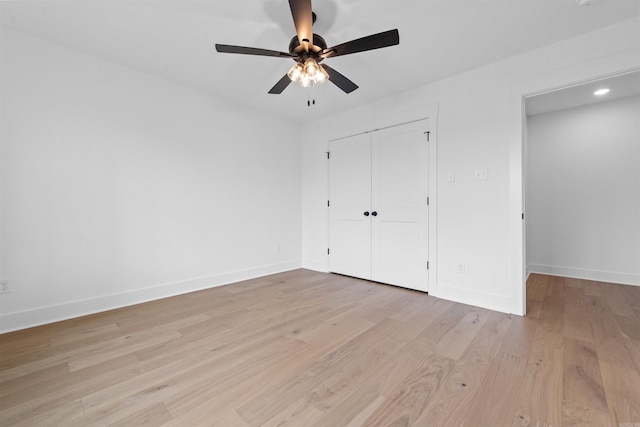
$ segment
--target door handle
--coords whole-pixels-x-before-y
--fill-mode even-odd
[[[371,214],[367,211],[365,211],[364,214],[364,216],[368,216]]]
[[[376,216],[379,214],[375,211],[374,211],[372,212],[371,213],[372,216]]]

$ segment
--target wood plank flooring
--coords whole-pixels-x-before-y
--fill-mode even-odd
[[[424,426],[640,426],[640,287],[619,285],[533,274],[528,281],[528,316],[518,317],[446,301],[418,292],[331,274],[297,270],[8,334],[0,335],[0,425],[5,426]]]

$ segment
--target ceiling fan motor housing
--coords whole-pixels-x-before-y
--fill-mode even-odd
[[[319,35],[314,33],[313,36],[313,40],[312,44],[315,48],[310,47],[308,56],[314,57],[318,61],[323,59],[314,54],[321,52],[327,48],[327,44],[323,37]],[[289,53],[296,55],[305,56],[302,54],[306,53],[304,49],[301,45],[297,35],[291,39],[289,46]],[[303,62],[306,58],[302,59]]]

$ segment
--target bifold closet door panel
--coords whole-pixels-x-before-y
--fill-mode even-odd
[[[372,232],[371,236],[372,248],[372,280],[420,290],[428,291],[428,271],[427,267],[428,255],[428,144],[424,130],[424,122],[415,122],[382,130],[372,133],[372,210],[377,214],[371,218]]]
[[[329,180],[329,246],[330,250],[329,261],[329,271],[367,279],[371,278],[371,140],[370,134],[363,134],[335,141],[330,143]]]

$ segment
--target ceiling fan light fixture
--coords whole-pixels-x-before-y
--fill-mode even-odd
[[[328,80],[329,76],[325,69],[319,65],[315,59],[311,58],[307,58],[304,63],[300,62],[296,62],[296,64],[291,67],[287,74],[290,80],[304,87],[308,87],[312,84],[320,84],[325,82]]]

